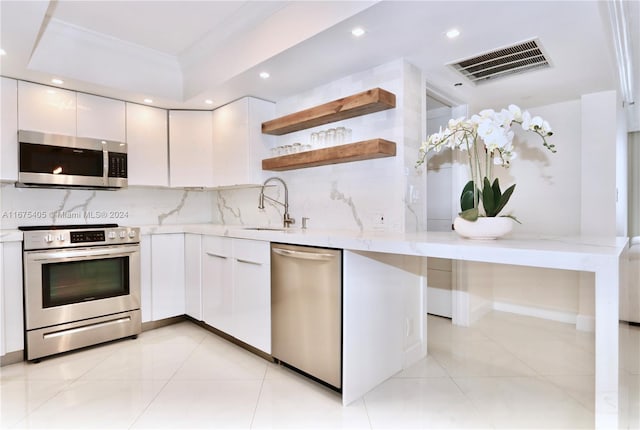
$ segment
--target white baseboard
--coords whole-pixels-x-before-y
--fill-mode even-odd
[[[575,325],[577,330],[586,331],[595,331],[595,321],[594,317],[583,315],[579,315],[568,312],[557,311],[527,306],[517,305],[509,303],[499,302],[493,302],[493,309],[495,310],[533,317]]]

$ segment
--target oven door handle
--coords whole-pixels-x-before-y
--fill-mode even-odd
[[[36,257],[31,259],[31,261],[40,262],[73,258],[85,258],[109,256],[114,258],[127,256],[139,251],[139,247],[128,247],[128,250],[124,250],[120,247],[114,248],[110,247],[107,249],[97,249],[87,250],[86,248],[81,250],[69,250],[44,253]]]

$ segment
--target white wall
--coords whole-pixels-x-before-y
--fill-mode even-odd
[[[529,108],[532,115],[540,115],[551,123],[555,133],[550,139],[557,147],[557,154],[551,154],[539,144],[539,139],[530,133],[517,133],[516,142],[518,158],[514,160],[510,169],[499,174],[503,188],[516,182],[516,190],[506,209],[515,216],[523,223],[514,225],[514,234],[571,235],[596,235],[615,236],[620,230],[621,218],[619,211],[624,208],[626,220],[626,194],[620,195],[616,202],[616,192],[626,174],[620,174],[618,167],[625,158],[627,151],[621,151],[621,146],[626,145],[624,126],[620,119],[623,115],[615,91],[584,95],[580,100]],[[471,283],[464,286],[472,297],[487,298],[490,281],[490,308],[516,312],[576,324],[578,328],[588,330],[592,328],[594,313],[594,279],[592,274],[566,271],[498,265],[460,265],[458,277]]]
[[[295,142],[307,143],[311,132],[341,126],[353,129],[352,141],[381,138],[396,142],[397,152],[395,157],[279,172],[263,172],[263,177],[278,176],[288,184],[290,212],[299,226],[301,217],[310,217],[309,228],[365,231],[378,230],[397,231],[425,229],[424,180],[420,179],[413,166],[417,157],[417,149],[422,139],[424,102],[423,79],[419,70],[401,59],[344,78],[276,102],[276,115],[281,116],[376,87],[380,87],[396,95],[396,108],[276,137],[275,145],[291,144]],[[282,207],[268,203],[264,213],[257,210],[259,189],[218,191],[214,194],[213,217],[215,223],[252,225],[261,224],[281,225]],[[414,202],[407,202],[409,184],[414,186],[420,199]],[[279,185],[267,193],[282,200],[282,191]]]

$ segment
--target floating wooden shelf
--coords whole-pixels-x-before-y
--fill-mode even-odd
[[[262,160],[262,170],[282,171],[334,164],[378,158],[391,157],[396,155],[396,143],[382,139],[374,139],[370,140],[315,150],[308,151],[287,155]]]
[[[389,109],[395,108],[395,94],[389,92],[380,88],[375,88],[363,92],[339,99],[317,106],[262,123],[262,134],[281,135],[321,125],[354,117]]]

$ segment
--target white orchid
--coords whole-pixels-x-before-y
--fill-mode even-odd
[[[492,109],[485,109],[467,119],[463,117],[449,120],[446,128],[430,135],[420,148],[419,158],[416,163],[416,167],[424,163],[429,151],[440,152],[444,147],[468,151],[468,160],[471,173],[471,181],[465,185],[461,198],[462,217],[474,221],[479,215],[479,201],[481,196],[486,216],[497,216],[509,199],[514,189],[514,184],[502,193],[497,179],[493,180],[492,165],[509,167],[511,161],[517,157],[513,144],[514,133],[511,128],[514,123],[520,125],[523,130],[534,132],[542,138],[543,146],[555,153],[555,145],[547,143],[546,138],[553,134],[549,123],[538,116],[532,118],[528,111],[523,111],[516,105],[512,104],[498,112]],[[477,189],[483,188],[482,193]]]

